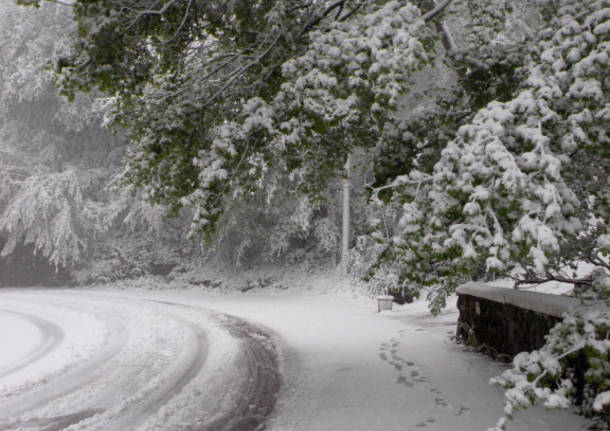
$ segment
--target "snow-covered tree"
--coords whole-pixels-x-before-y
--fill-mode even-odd
[[[527,50],[522,49],[525,43],[535,33],[530,27],[536,25],[541,19],[535,8],[527,2],[484,1],[480,2],[454,2],[435,27],[442,40],[427,54],[434,59],[432,63],[413,77],[415,86],[401,102],[401,108],[398,113],[404,133],[395,139],[378,142],[371,154],[374,177],[370,184],[371,216],[369,222],[373,234],[362,238],[361,244],[367,244],[376,257],[365,267],[366,277],[377,280],[390,279],[385,288],[399,294],[403,291],[415,293],[424,286],[444,286],[448,289],[437,289],[433,309],[437,310],[443,306],[444,294],[472,274],[472,268],[450,267],[451,249],[446,253],[438,249],[433,250],[428,238],[417,244],[422,235],[434,235],[433,230],[418,229],[415,225],[429,221],[428,217],[433,208],[429,195],[436,164],[447,144],[455,140],[461,127],[469,123],[477,111],[493,101],[502,102],[510,100],[523,79]],[[480,271],[475,264],[474,275]]]
[[[392,255],[403,262],[412,284],[442,286],[438,300],[463,278],[475,273],[510,273],[527,281],[551,278],[567,279],[564,266],[579,257],[604,266],[595,238],[604,234],[607,204],[605,134],[607,96],[605,90],[606,27],[603,2],[540,1],[533,5],[497,0],[465,3],[461,19],[438,21],[450,1],[426,12],[413,4],[392,1],[350,2],[170,2],[159,4],[142,0],[126,6],[122,0],[100,3],[74,2],[73,11],[80,30],[73,35],[71,48],[58,61],[58,82],[65,93],[95,89],[108,93],[107,116],[130,130],[132,142],[123,181],[143,188],[150,201],[165,204],[176,214],[184,205],[194,209],[193,230],[212,232],[227,203],[270,183],[264,177],[281,171],[314,201],[330,178],[338,175],[349,152],[356,147],[370,148],[390,162],[378,163],[376,185],[397,189],[392,198],[403,202],[400,232],[391,239]],[[437,67],[440,38],[459,85],[453,94],[437,96],[432,110],[425,115],[401,112],[419,69]],[[584,182],[577,167],[592,164],[598,169]],[[405,157],[391,157],[393,148],[400,148]],[[453,31],[457,23],[467,30]]]
[[[322,196],[326,184],[341,171],[348,153],[356,146],[372,147],[380,140],[396,139],[404,132],[394,114],[400,97],[410,88],[410,74],[428,62],[427,50],[433,43],[433,33],[424,23],[438,14],[448,2],[425,13],[410,3],[379,1],[353,3],[348,1],[328,2],[190,2],[130,2],[129,7],[119,0],[105,3],[75,2],[73,9],[79,28],[71,48],[58,62],[58,82],[64,92],[97,89],[113,97],[113,104],[108,106],[108,116],[129,130],[134,143],[129,152],[124,182],[142,187],[150,201],[165,204],[175,213],[185,206],[194,208],[193,230],[212,232],[228,201],[268,183],[265,174],[279,171],[298,183],[298,191],[306,191],[314,202]]]
[[[278,233],[280,249],[294,237],[291,229],[310,222],[298,193],[305,192],[313,208],[319,208],[328,183],[341,174],[347,156],[357,147],[370,157],[374,179],[370,186],[374,246],[372,275],[383,273],[395,288],[430,286],[433,310],[438,311],[458,284],[469,278],[508,274],[519,282],[570,281],[590,291],[606,285],[608,276],[609,121],[608,77],[610,17],[609,0],[491,0],[454,2],[311,0],[228,1],[76,0],[71,8],[78,27],[57,62],[56,82],[69,98],[83,91],[104,93],[106,120],[127,130],[131,139],[121,183],[141,188],[149,202],[165,204],[174,215],[187,206],[193,212],[191,232],[222,233],[221,216],[226,213],[225,238],[230,238],[240,214],[227,212],[264,202],[273,206],[278,177],[293,192],[281,208],[259,214],[296,218],[297,222]],[[599,267],[593,275],[576,279],[571,268],[579,260]],[[420,81],[441,76],[441,85],[422,85]],[[603,313],[594,319],[600,329],[608,326]],[[251,246],[246,239],[236,246],[245,252]],[[592,402],[605,408],[607,395]],[[551,392],[532,392],[540,398]]]
[[[0,92],[0,149],[3,168],[0,204],[0,231],[5,240],[1,252],[3,257],[10,255],[20,246],[31,244],[33,250],[46,258],[56,267],[80,260],[84,246],[80,205],[84,205],[81,180],[95,181],[96,174],[88,179],[80,170],[70,167],[84,151],[73,154],[73,140],[79,139],[89,126],[88,118],[92,116],[91,109],[81,109],[81,117],[78,122],[71,122],[63,115],[58,115],[66,104],[57,97],[51,83],[52,75],[44,69],[72,21],[69,16],[65,16],[58,5],[47,5],[33,17],[26,11],[9,3],[2,5],[0,32],[1,46],[0,74],[2,85]],[[98,143],[89,132],[92,145]]]
[[[608,422],[608,363],[610,315],[607,310],[609,273],[608,226],[610,157],[608,131],[610,106],[608,72],[610,53],[610,3],[606,1],[565,1],[541,2],[541,27],[535,38],[520,45],[526,55],[513,76],[522,77],[509,91],[498,94],[474,111],[471,119],[457,129],[455,138],[448,141],[431,170],[413,169],[389,183],[396,199],[403,200],[398,231],[389,241],[392,262],[404,285],[431,286],[433,311],[443,306],[446,298],[464,279],[497,275],[513,277],[517,283],[538,283],[551,280],[575,283],[575,292],[605,304],[599,308],[591,305],[570,314],[550,334],[546,344],[541,350],[516,356],[513,368],[495,381],[506,387],[506,414],[510,417],[514,409],[528,406],[538,400],[548,407],[564,407],[581,400],[583,413],[599,415],[602,424]],[[588,365],[584,399],[579,400],[571,370],[581,354]],[[586,262],[598,268],[586,277],[576,277],[576,262]],[[498,45],[506,43],[506,39],[495,39]],[[504,427],[507,423],[503,419],[497,426]]]
[[[0,230],[9,238],[2,251],[3,257],[11,254],[19,244],[33,244],[36,251],[48,258],[50,262],[56,266],[66,266],[80,260],[86,245],[83,230],[88,221],[84,218],[92,212],[88,206],[92,203],[84,198],[83,193],[82,174],[71,168],[62,172],[29,176],[20,186],[20,190],[9,202],[3,213]]]
[[[593,418],[592,429],[606,430],[610,425],[610,364],[608,357],[610,350],[610,340],[607,335],[610,328],[610,284],[607,276],[594,278],[592,287],[585,296],[587,300],[595,300],[596,304],[581,307],[566,314],[562,322],[553,327],[547,337],[545,345],[536,351],[519,353],[513,360],[512,368],[491,379],[491,383],[505,388],[504,416],[500,419],[493,430],[504,430],[516,411],[540,403],[546,408],[567,408],[576,405],[582,413]]]
[[[140,235],[141,225],[154,226],[151,214],[163,213],[160,209],[144,205],[138,198],[118,196],[109,191],[109,185],[119,169],[125,140],[102,129],[99,105],[107,102],[97,94],[93,99],[80,93],[71,104],[60,97],[52,84],[53,74],[46,68],[56,60],[55,53],[65,42],[72,24],[71,9],[62,4],[44,3],[39,10],[32,11],[16,6],[10,2],[0,4],[0,83],[0,261],[10,269],[11,274],[3,274],[2,283],[18,283],[22,274],[29,282],[40,283],[46,281],[16,272],[32,263],[43,267],[47,261],[54,270],[62,272],[78,267],[89,266],[93,260],[105,261],[119,248]],[[106,244],[115,237],[120,237],[113,248]],[[165,226],[157,231],[176,233]],[[144,259],[133,250],[128,256]],[[177,245],[166,238],[162,245]],[[129,273],[129,269],[121,269],[122,277]],[[173,240],[186,236],[184,231]],[[126,219],[117,223],[119,215]],[[146,250],[141,241],[139,250]],[[148,244],[154,241],[149,235]],[[23,262],[18,265],[9,262]]]
[[[442,284],[446,293],[461,280],[460,274],[466,277],[479,272],[509,274],[523,282],[537,282],[552,279],[591,285],[591,279],[574,280],[570,265],[579,259],[608,269],[607,254],[597,240],[607,234],[608,204],[608,142],[607,131],[609,102],[607,93],[608,45],[607,15],[601,1],[567,3],[532,44],[530,57],[524,66],[525,78],[509,101],[493,100],[477,112],[469,123],[459,128],[455,139],[448,142],[431,172],[413,171],[407,176],[397,178],[394,185],[401,187],[405,201],[401,222],[402,232],[394,240],[402,251],[405,263],[416,274],[421,273],[427,284]]]

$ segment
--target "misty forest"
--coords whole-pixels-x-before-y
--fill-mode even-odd
[[[610,0],[0,0],[0,430],[457,430],[610,430]]]

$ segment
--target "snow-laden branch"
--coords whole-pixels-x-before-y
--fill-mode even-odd
[[[423,183],[432,181],[433,177],[429,175],[422,173],[422,179],[410,179],[403,175],[398,177],[393,181],[389,184],[383,186],[377,187],[373,187],[371,183],[364,184],[368,188],[375,194],[379,193],[380,191],[388,189],[395,188],[405,185],[410,184],[418,185]]]

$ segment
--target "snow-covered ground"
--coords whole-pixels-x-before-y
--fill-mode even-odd
[[[472,431],[490,428],[502,413],[502,390],[488,385],[489,378],[500,373],[504,366],[452,342],[457,314],[454,304],[442,316],[431,318],[422,301],[378,314],[375,302],[333,287],[334,280],[324,280],[317,288],[280,291],[259,289],[243,293],[218,293],[193,289],[152,291],[144,289],[30,290],[0,289],[0,429],[78,429],[131,430],[226,429],[245,430],[262,429],[262,420],[270,430],[439,430]],[[567,411],[532,409],[518,414],[508,430],[583,430],[586,420]],[[278,383],[277,366],[282,380],[276,397]]]

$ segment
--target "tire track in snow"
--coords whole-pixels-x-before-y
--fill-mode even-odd
[[[25,420],[18,420],[0,427],[0,430],[10,430],[26,428],[27,429],[34,429],[42,431],[60,431],[72,425],[80,422],[89,417],[101,412],[100,410],[93,409],[90,409],[70,414],[47,418],[32,418]]]
[[[37,416],[31,413],[53,401],[80,389],[100,377],[93,371],[110,360],[122,350],[127,340],[126,329],[120,321],[101,313],[86,311],[88,317],[102,322],[108,331],[114,336],[82,362],[64,362],[59,369],[52,368],[44,374],[22,383],[3,394],[3,400],[0,406],[0,430],[31,429],[46,431],[62,430],[91,416],[102,412],[102,409],[84,409],[66,414]],[[4,369],[0,377],[7,377],[12,374],[27,370],[28,366],[42,363],[53,355],[63,341],[69,342],[69,338],[63,328],[56,323],[24,312],[3,309],[2,311],[20,316],[35,325],[42,334],[42,343],[16,365]],[[53,302],[56,298],[42,297],[43,301],[36,295],[27,294],[17,299],[18,308],[31,307],[36,308],[43,304],[57,316],[67,313],[82,313],[87,309],[81,306],[76,308]],[[14,301],[14,291],[7,296]],[[59,323],[61,318],[55,317]]]
[[[3,405],[0,409],[0,416],[7,416],[6,412],[10,412],[12,417],[41,407],[53,400],[61,397],[81,388],[99,377],[94,371],[109,361],[121,351],[127,342],[127,332],[125,326],[119,321],[106,317],[104,320],[114,335],[108,344],[101,349],[96,351],[94,355],[81,365],[56,375],[44,379],[41,385],[34,390],[20,394]]]
[[[208,348],[208,340],[204,330],[188,320],[159,309],[152,310],[143,302],[117,302],[111,297],[102,296],[92,298],[87,296],[74,301],[74,296],[69,296],[69,306],[78,311],[99,309],[91,314],[106,316],[103,321],[113,322],[110,341],[116,348],[106,354],[96,353],[95,357],[76,370],[51,381],[52,387],[60,386],[55,391],[44,390],[45,398],[28,399],[29,394],[23,394],[27,405],[16,407],[14,402],[11,413],[28,419],[0,423],[0,430],[20,428],[26,426],[42,430],[58,430],[85,421],[80,425],[83,429],[116,430],[133,430],[172,399],[178,393],[200,372],[206,360]],[[151,363],[141,361],[136,368],[129,362],[134,352],[145,350],[154,355],[154,349],[149,338],[134,336],[133,327],[146,327],[146,322],[140,319],[140,310],[157,313],[163,322],[176,322],[175,329],[184,335],[186,348],[179,351],[177,355],[171,358],[171,362],[160,374],[152,374],[147,370]],[[79,393],[95,393],[86,405],[77,407],[78,411],[56,415],[51,404],[63,397],[76,400],[74,404],[79,404]],[[135,376],[142,370],[149,375],[142,386],[134,382],[143,380]],[[147,328],[140,336],[145,336],[147,331],[157,337],[151,328]],[[62,384],[65,379],[73,383],[71,388]],[[175,338],[178,334],[174,332],[163,336]],[[108,372],[118,375],[116,379],[109,378]],[[61,403],[71,408],[69,401],[62,400]],[[127,369],[127,373],[114,371],[121,368]],[[169,338],[160,338],[163,344]],[[52,408],[45,408],[48,402]],[[44,407],[42,411],[35,410]]]
[[[190,329],[191,335],[191,339],[196,347],[194,352],[191,356],[185,370],[171,386],[165,387],[163,391],[156,396],[149,399],[146,408],[143,412],[145,415],[149,415],[159,410],[159,408],[167,403],[175,394],[180,392],[201,370],[207,358],[208,346],[208,339],[204,331],[195,325],[182,319],[176,319],[181,321],[186,327]]]
[[[247,378],[243,379],[240,388],[232,388],[235,393],[240,394],[237,399],[233,401],[232,407],[210,423],[204,423],[191,429],[195,431],[251,431],[264,429],[265,423],[274,408],[281,382],[277,357],[274,344],[269,334],[258,326],[236,317],[225,314],[220,314],[215,318],[231,335],[241,341],[247,370]],[[181,307],[198,311],[206,311],[202,308],[168,301],[150,300],[150,301],[167,305]]]
[[[64,331],[57,325],[50,321],[42,319],[32,315],[4,309],[0,309],[0,312],[14,315],[31,323],[37,328],[41,335],[41,339],[40,343],[24,356],[20,358],[15,364],[0,368],[0,378],[18,371],[26,367],[47,355],[51,352],[56,349],[65,336]]]
[[[280,377],[275,347],[268,334],[255,325],[234,317],[179,303],[122,298],[105,295],[46,293],[27,296],[27,301],[41,301],[56,314],[58,309],[70,309],[101,320],[111,335],[84,363],[76,363],[41,378],[38,383],[24,386],[9,396],[0,408],[0,430],[33,429],[48,431],[60,430],[78,424],[79,429],[94,430],[132,430],[146,425],[147,420],[165,408],[172,415],[184,415],[179,398],[188,396],[187,385],[202,398],[195,400],[202,408],[190,408],[186,425],[177,425],[170,428],[198,431],[249,431],[262,429],[275,404],[280,384]],[[206,320],[236,342],[238,349],[231,364],[237,367],[226,370],[218,392],[205,392],[205,376],[202,372],[208,356],[208,339],[205,328]],[[44,342],[24,360],[3,371],[6,375],[26,367],[36,360],[43,360],[63,340],[59,335],[67,336],[60,325],[29,315],[43,334]],[[133,362],[134,357],[153,357],[157,345],[165,345],[170,339],[172,348],[165,352],[165,368],[148,369],[154,361]],[[147,326],[149,320],[140,318],[140,310],[159,315],[158,322],[173,321],[174,335],[169,330],[159,334]],[[162,306],[155,309],[145,305],[154,301]],[[181,307],[186,311],[173,313],[172,307]],[[216,397],[221,397],[227,404],[219,405]],[[182,341],[177,343],[174,339],[178,333]],[[135,356],[131,349],[138,349],[139,356]]]
[[[186,328],[189,334],[188,353],[180,361],[179,374],[171,376],[165,376],[171,383],[162,384],[154,388],[148,393],[144,394],[129,407],[127,413],[122,413],[117,420],[112,420],[103,426],[119,430],[130,430],[135,429],[151,415],[155,414],[162,407],[168,403],[174,396],[182,391],[201,371],[205,363],[208,353],[208,338],[204,330],[193,323],[179,317],[171,315],[172,318]]]
[[[271,338],[262,329],[239,318],[228,315],[220,315],[231,335],[243,341],[243,347],[245,351],[249,378],[244,381],[244,386],[239,392],[243,394],[232,410],[204,429],[209,431],[216,430],[247,431],[264,429],[264,423],[273,410],[280,385],[280,377],[277,359]]]

